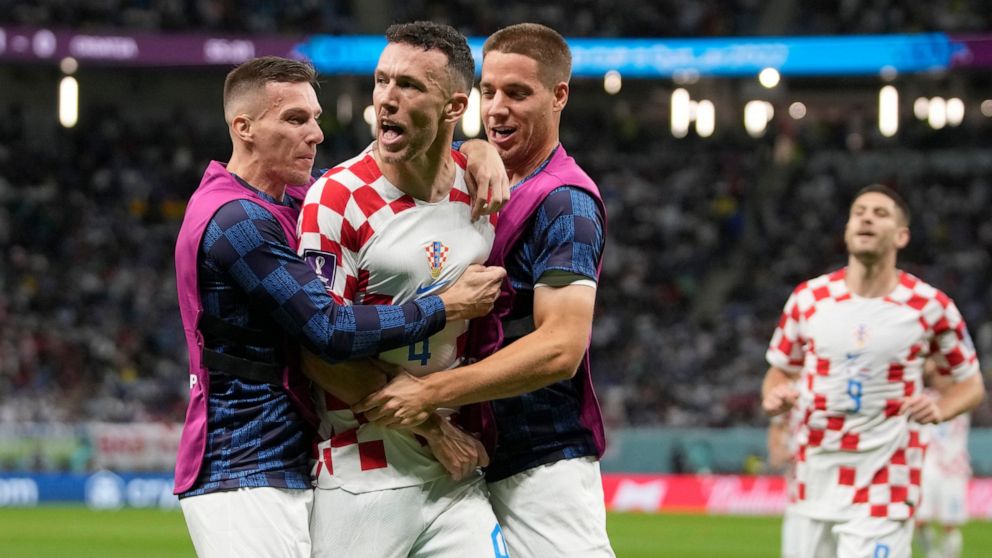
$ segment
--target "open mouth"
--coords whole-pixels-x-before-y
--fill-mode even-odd
[[[489,129],[489,133],[492,140],[497,142],[506,140],[516,132],[516,128],[508,126],[491,126]]]
[[[403,135],[404,131],[403,127],[388,120],[381,120],[379,124],[380,134],[382,140],[388,143],[396,141]]]

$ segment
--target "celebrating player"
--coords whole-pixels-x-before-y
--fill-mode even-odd
[[[498,444],[486,474],[494,509],[505,532],[509,553],[516,558],[568,556],[613,557],[605,526],[605,506],[598,460],[605,447],[603,425],[590,374],[588,354],[597,281],[604,243],[605,211],[596,186],[559,144],[559,120],[568,100],[572,56],[564,39],[556,31],[537,24],[519,24],[499,30],[484,43],[481,86],[483,115],[488,139],[499,151],[514,186],[512,196],[500,216],[490,263],[505,263],[509,277],[494,313],[471,327],[478,363],[421,379],[405,373],[355,407],[373,420],[410,425],[424,419],[434,408],[492,400],[498,434]]]
[[[797,466],[800,557],[910,557],[913,526],[912,516],[919,503],[924,452],[921,425],[946,421],[976,406],[985,394],[975,350],[957,307],[946,294],[896,267],[897,252],[909,243],[909,209],[901,197],[890,188],[874,184],[859,191],[851,206],[844,236],[849,256],[847,267],[800,284],[790,296],[766,354],[770,366],[763,384],[763,409],[772,416],[785,412],[798,402],[803,418],[796,455]],[[940,373],[956,382],[936,401],[922,393],[923,366],[928,356],[936,361]],[[790,382],[799,377],[798,391]]]
[[[175,486],[195,549],[200,556],[310,556],[309,515],[312,499],[308,462],[311,446],[307,419],[313,412],[295,359],[297,342],[328,359],[355,358],[421,341],[444,328],[446,319],[457,322],[489,311],[504,273],[497,269],[468,272],[447,292],[397,306],[348,307],[336,304],[327,294],[319,277],[296,253],[296,223],[317,146],[324,138],[316,120],[321,112],[314,88],[315,72],[308,64],[269,56],[244,63],[226,77],[223,106],[234,149],[229,163],[211,162],[189,203],[176,246],[176,266],[180,308],[189,352],[191,396],[177,458]]]
[[[451,149],[454,128],[465,111],[474,78],[474,63],[466,39],[451,27],[426,21],[391,26],[386,32],[387,43],[374,73],[375,142],[360,155],[333,168],[319,179],[308,194],[300,217],[300,252],[324,281],[329,293],[344,304],[405,302],[444,289],[472,264],[480,264],[488,258],[494,235],[494,219],[473,220],[462,155]],[[305,369],[322,388],[317,395],[321,435],[314,475],[317,484],[311,527],[314,556],[367,558],[506,556],[500,528],[484,490],[484,482],[477,468],[489,462],[483,444],[436,414],[414,431],[426,440],[426,445],[411,432],[368,423],[347,406],[385,384],[384,374],[352,365],[327,367],[311,360]],[[420,376],[444,371],[460,363],[469,322],[449,320],[444,330],[424,340],[380,354],[379,358]],[[442,462],[452,471],[450,479]]]

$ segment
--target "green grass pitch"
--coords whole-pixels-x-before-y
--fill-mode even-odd
[[[160,558],[191,557],[193,552],[180,511],[150,510],[92,511],[79,507],[42,507],[24,509],[0,507],[0,556],[7,558],[122,558],[127,557]],[[666,557],[689,558],[765,558],[778,556],[778,518],[656,514],[609,514],[608,527],[618,558],[649,558]],[[966,525],[964,558],[986,558],[992,555],[992,522],[973,522]]]

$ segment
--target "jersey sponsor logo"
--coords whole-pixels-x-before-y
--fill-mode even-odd
[[[327,290],[331,290],[333,286],[333,282],[337,265],[337,258],[335,254],[321,251],[308,249],[304,251],[304,259],[311,267],[322,282]]]
[[[443,281],[441,281],[422,286],[418,286],[416,289],[416,295],[421,296],[430,293],[449,283],[448,279]]]
[[[445,245],[440,241],[433,241],[425,246],[426,253],[431,276],[433,279],[437,279],[440,275],[446,262],[449,247]]]

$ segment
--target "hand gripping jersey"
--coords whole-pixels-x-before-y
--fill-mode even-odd
[[[386,181],[368,148],[364,153],[325,173],[308,192],[300,219],[300,254],[312,265],[333,296],[346,304],[399,303],[439,292],[456,280],[471,263],[484,263],[493,243],[495,218],[472,221],[469,196],[464,177],[465,159],[459,152],[451,151],[457,165],[454,184],[447,199],[434,203],[417,200]],[[424,443],[409,433],[369,424],[332,396],[318,389],[316,405],[321,419],[317,460],[313,472],[319,488],[339,487],[357,493],[424,484],[447,473]],[[460,365],[469,322],[456,320],[425,341],[379,354],[379,358],[400,366],[415,375],[424,375]]]
[[[922,390],[923,362],[929,355],[937,360],[941,374],[951,374],[957,382],[979,372],[977,357],[962,318],[954,303],[943,293],[908,273],[900,272],[898,285],[887,297],[863,298],[850,293],[845,282],[846,268],[800,284],[790,296],[766,354],[769,364],[800,375],[800,406],[803,416],[796,459],[799,500],[796,511],[816,520],[839,521],[868,516],[902,520],[911,518],[919,501],[924,449],[920,424],[910,422],[898,412],[902,401]]]

